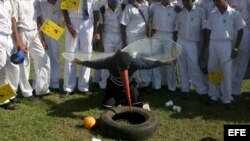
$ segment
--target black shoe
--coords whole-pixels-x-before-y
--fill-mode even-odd
[[[233,106],[231,103],[225,103],[227,104],[223,104],[225,109],[228,110],[232,110]]]
[[[140,91],[147,94],[152,94],[153,91],[152,90],[150,87],[142,87],[144,88],[139,88],[139,92]]]
[[[185,100],[188,100],[190,96],[189,92],[182,92],[181,94],[181,98]]]
[[[16,110],[16,107],[14,103],[10,102],[7,103],[3,105],[0,105],[0,107],[1,107],[7,110]]]
[[[49,90],[52,92],[57,93],[61,93],[63,90],[59,88],[51,88],[50,86]]]
[[[73,92],[64,91],[64,92],[60,94],[60,98],[65,98],[69,96],[71,96],[69,95]]]
[[[93,96],[93,93],[89,91],[84,91],[86,92],[82,92],[84,96]]]
[[[220,102],[213,100],[210,99],[205,103],[209,106],[213,106],[218,104]]]
[[[100,89],[99,83],[93,82],[92,81],[89,85],[89,90],[94,91]]]
[[[234,100],[233,102],[235,103],[235,102],[239,100],[240,96],[241,95],[235,95],[233,94],[232,96]]]
[[[142,108],[143,104],[141,101],[137,101],[139,102],[132,103],[132,106],[138,107]]]
[[[206,102],[210,99],[209,98],[208,94],[204,94],[199,96],[199,100],[201,104],[208,103]]]
[[[17,98],[13,98],[15,99],[11,99],[9,100],[13,103],[21,103],[21,99]]]
[[[31,101],[31,102],[36,100],[36,97],[35,97],[32,95],[28,97],[25,97],[26,100]]]
[[[36,97],[41,98],[48,96],[52,94],[49,90],[47,93],[39,95],[36,95]]]

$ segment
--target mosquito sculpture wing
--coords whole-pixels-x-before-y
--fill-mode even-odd
[[[180,45],[179,45],[175,42],[171,40],[160,38],[145,38],[147,39],[142,39],[130,44],[122,50],[129,53],[130,54],[134,57],[141,57],[152,60],[167,61],[175,60],[176,59],[180,56],[182,49]]]
[[[145,38],[147,39],[142,39],[130,44],[126,47],[121,50],[130,54],[134,57],[140,57],[152,60],[167,61],[175,60],[176,59],[180,56],[182,49],[180,45],[179,45],[175,42],[171,40],[160,38]],[[67,60],[72,61],[76,58],[82,61],[91,61],[106,58],[112,56],[116,52],[106,53],[95,52],[91,53],[79,53],[65,52],[61,55]]]
[[[70,61],[72,61],[77,58],[78,59],[82,61],[92,61],[105,58],[112,56],[115,53],[113,52],[109,53],[97,52],[88,53],[84,53],[76,52],[78,53],[72,52],[65,52],[61,54],[63,55],[62,56],[66,59]]]

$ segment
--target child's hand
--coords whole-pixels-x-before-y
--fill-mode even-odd
[[[83,61],[78,60],[80,59],[75,58],[73,62],[77,64],[83,64]]]
[[[171,60],[173,61],[162,61],[163,65],[175,65],[176,64],[176,60]]]
[[[238,55],[239,49],[238,48],[234,48],[232,51],[231,56],[232,59],[236,58]]]
[[[75,28],[71,25],[67,25],[68,30],[74,39],[75,38],[76,38],[78,34],[78,33]]]

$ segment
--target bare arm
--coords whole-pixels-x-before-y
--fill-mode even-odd
[[[236,42],[232,51],[231,57],[233,58],[237,57],[239,50],[240,43],[242,39],[243,33],[243,29],[239,29],[241,30],[238,30],[236,41]]]
[[[17,26],[16,20],[13,16],[11,20],[12,24],[12,28],[14,41],[16,42],[16,45],[17,49],[18,49],[22,50],[26,55],[28,51],[27,47],[23,44],[23,43],[20,37],[20,36]]]
[[[100,40],[100,36],[99,25],[100,27],[99,18],[99,11],[95,11],[93,12],[94,18],[94,35],[93,40],[94,42],[98,42]]]
[[[206,28],[206,29],[203,30],[203,36],[204,44],[202,50],[203,58],[206,60],[208,60],[209,52],[209,44],[210,40],[211,30],[210,30]]]
[[[40,39],[44,48],[47,49],[48,49],[48,45],[45,39],[44,34],[43,32],[39,32],[40,36]],[[42,22],[42,18],[40,15],[37,19],[37,23],[38,29],[40,29],[43,23]]]
[[[107,59],[102,59],[94,61],[81,61],[77,59],[76,58],[73,62],[77,64],[85,66],[91,68],[98,69],[96,70],[103,69],[108,69],[108,66],[111,64],[109,63],[108,63]]]
[[[74,38],[77,37],[77,33],[78,34],[74,26],[72,26],[72,23],[71,25],[69,14],[67,10],[63,10],[63,16],[65,20],[66,25],[69,31],[73,38],[74,36]]]
[[[121,25],[121,29],[122,43],[122,48],[126,47],[127,45],[127,41],[126,43],[127,40],[126,35],[127,37],[126,32],[126,26],[122,24]]]

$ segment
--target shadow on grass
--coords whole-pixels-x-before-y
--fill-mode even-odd
[[[242,93],[237,99],[235,103],[233,103],[230,109],[225,108],[225,105],[218,103],[214,105],[209,105],[207,104],[208,98],[205,102],[200,100],[200,96],[193,91],[189,95],[188,99],[183,99],[183,97],[178,93],[168,92],[164,87],[162,90],[158,92],[154,92],[151,94],[147,94],[141,93],[141,94],[143,101],[149,103],[152,110],[160,109],[174,111],[170,108],[166,108],[165,106],[165,102],[171,100],[173,101],[174,105],[181,106],[182,109],[180,113],[174,112],[170,115],[171,118],[180,119],[187,119],[185,118],[192,119],[197,117],[201,117],[206,120],[222,120],[230,122],[250,122],[250,111],[249,113],[250,105],[250,93]]]
[[[150,107],[152,111],[157,110],[167,110],[172,111],[172,108],[165,108],[165,102],[172,100],[174,103],[174,105],[181,106],[182,109],[180,113],[172,112],[170,116],[171,118],[180,119],[192,119],[197,117],[201,117],[206,120],[223,120],[229,122],[250,122],[250,111],[249,113],[250,105],[250,92],[245,92],[240,95],[237,99],[235,103],[233,103],[231,109],[226,109],[224,105],[220,103],[213,105],[207,105],[206,102],[201,102],[200,96],[193,91],[191,91],[188,100],[183,99],[180,93],[176,92],[170,92],[165,88],[163,88],[159,91],[154,91],[150,94],[146,94],[142,92],[139,92],[142,100],[145,103],[149,103]],[[56,100],[45,99],[41,99],[50,106],[48,113],[49,116],[62,117],[76,118],[80,118],[80,116],[75,114],[75,112],[81,112],[88,111],[95,108],[100,108],[103,96],[103,95],[99,94],[99,90],[95,88],[95,95],[91,97],[81,96],[76,94],[71,96],[67,99],[63,100],[58,99],[56,101],[61,101],[63,102],[54,102]],[[62,80],[60,82],[62,85]]]
[[[54,117],[71,118],[81,118],[84,116],[82,115],[77,115],[76,112],[81,112],[88,111],[92,109],[100,107],[101,103],[102,96],[100,94],[96,94],[93,96],[88,97],[75,94],[76,95],[70,95],[68,99],[62,100],[64,101],[60,103],[56,103],[55,101],[48,99],[42,99],[43,103],[44,102],[51,107],[50,108],[47,115],[50,116]]]
[[[223,120],[229,122],[250,122],[250,111],[249,113],[250,105],[250,93],[242,93],[237,99],[235,103],[233,103],[231,109],[226,109],[224,105],[220,103],[213,105],[209,105],[205,102],[200,100],[200,96],[192,91],[189,96],[187,100],[182,98],[181,94],[168,92],[164,87],[161,91],[155,92],[151,94],[147,94],[140,92],[141,97],[144,103],[149,103],[150,107],[152,111],[159,110],[163,110],[174,111],[170,108],[165,108],[165,102],[171,100],[174,102],[174,105],[181,106],[182,109],[180,113],[172,112],[170,116],[171,118],[180,119],[192,119],[197,117],[201,117],[206,120]],[[82,118],[82,116],[76,114],[76,112],[81,112],[88,111],[92,109],[100,108],[103,96],[96,91],[94,96],[89,97],[81,96],[77,94],[70,96],[70,98],[66,99],[61,102],[55,102],[55,100],[45,99],[41,100],[50,106],[50,108],[47,115],[56,117],[75,118]]]

